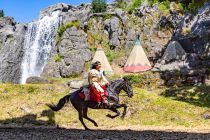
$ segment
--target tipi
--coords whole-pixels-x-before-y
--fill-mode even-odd
[[[142,47],[139,39],[138,38],[135,42],[135,45],[126,63],[124,67],[124,71],[127,72],[137,73],[138,72],[143,72],[151,69],[152,68],[148,59]]]
[[[100,61],[102,66],[102,68],[106,74],[112,74],[113,72],[113,71],[110,65],[104,52],[101,46],[99,45],[97,48],[95,55],[92,61],[92,63],[97,62],[95,61]]]

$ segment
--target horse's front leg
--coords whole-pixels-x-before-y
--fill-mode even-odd
[[[114,106],[113,104],[109,110],[114,111],[112,112],[118,113],[116,115],[112,116],[109,114],[106,116],[112,118],[112,119],[120,115],[120,112],[116,109],[123,107],[124,109],[123,113],[121,117],[123,120],[125,116],[127,111],[127,105],[125,104],[114,104]]]
[[[113,119],[120,115],[120,113],[115,106],[110,106],[112,107],[108,109],[116,113],[116,115],[112,116],[113,115],[107,114],[106,116]]]

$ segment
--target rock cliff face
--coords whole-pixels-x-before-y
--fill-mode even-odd
[[[42,76],[47,77],[68,77],[74,74],[79,74],[84,71],[85,63],[91,60],[92,56],[91,52],[87,44],[86,34],[81,30],[76,29],[78,28],[73,27],[71,28],[70,28],[65,31],[60,43],[56,46],[57,50],[56,54],[52,57],[50,62],[46,65],[42,74]],[[60,60],[56,60],[55,57],[60,57]]]
[[[23,49],[24,43],[24,36],[26,32],[27,28],[27,26],[23,24],[17,24],[12,17],[6,17],[4,18],[0,18],[0,82],[6,82],[19,83],[19,80],[21,76],[21,64],[24,51]]]
[[[170,15],[166,15],[158,10],[158,5],[154,5],[151,8],[147,3],[143,3],[133,14],[130,14],[126,11],[115,7],[115,4],[109,5],[106,13],[101,13],[93,14],[91,11],[91,4],[82,4],[79,6],[73,6],[61,3],[45,8],[40,13],[39,20],[43,19],[46,16],[50,16],[53,12],[58,11],[60,12],[59,17],[61,20],[60,27],[64,26],[69,23],[76,21],[80,23],[77,27],[73,26],[67,28],[66,27],[58,41],[55,37],[55,40],[52,44],[52,50],[50,55],[41,75],[45,77],[69,77],[72,75],[79,74],[83,72],[87,66],[86,62],[90,62],[96,46],[101,40],[110,63],[123,67],[126,59],[133,47],[137,35],[140,34],[141,43],[152,65],[160,62],[159,67],[163,66],[167,68],[166,64],[170,64],[170,70],[178,69],[173,65],[179,65],[179,62],[185,62],[185,68],[179,68],[182,74],[191,72],[191,80],[197,76],[195,73],[201,75],[198,69],[202,69],[202,74],[199,79],[203,79],[208,73],[209,61],[209,50],[210,11],[210,4],[204,5],[195,15],[191,14],[182,15],[172,8]],[[0,18],[0,82],[9,82],[18,83],[21,76],[21,63],[25,52],[24,47],[24,37],[27,30],[27,26],[22,24],[16,24],[12,18]],[[182,60],[175,59],[169,62],[162,59],[164,59],[163,55],[168,45],[172,41],[177,41],[185,51],[184,56],[180,57]]]
[[[60,16],[62,20],[62,24],[61,26],[71,22],[74,21],[79,21],[79,27],[74,27],[68,28],[64,31],[62,36],[53,49],[52,55],[47,64],[44,68],[43,72],[40,76],[49,77],[69,77],[72,75],[79,74],[83,72],[85,67],[85,63],[90,61],[92,57],[92,54],[88,45],[86,33],[83,30],[84,24],[86,21],[91,10],[89,5],[85,5],[76,7],[64,4],[58,4],[54,6],[52,6],[42,11],[40,17],[42,17],[46,15],[48,15],[57,10],[61,10]],[[58,59],[60,60],[56,60],[56,58]]]

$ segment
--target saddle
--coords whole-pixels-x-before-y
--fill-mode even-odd
[[[90,101],[90,86],[88,85],[86,86],[81,87],[79,95],[80,98],[85,101]]]

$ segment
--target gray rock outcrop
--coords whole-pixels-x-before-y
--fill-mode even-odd
[[[12,17],[4,17],[4,18],[0,18],[0,82],[4,82],[19,83],[19,82],[21,75],[21,66],[24,50],[23,51],[24,42],[24,38],[27,28],[27,26],[23,24],[17,24]]]
[[[51,60],[45,67],[43,71],[42,76],[47,77],[69,77],[74,74],[79,74],[84,71],[84,69],[85,63],[91,60],[92,56],[91,52],[87,44],[87,41],[85,33],[81,30],[78,29],[74,27],[67,29],[61,39],[61,41],[57,46],[57,54],[51,58]],[[55,56],[60,57],[60,60],[55,60]]]

